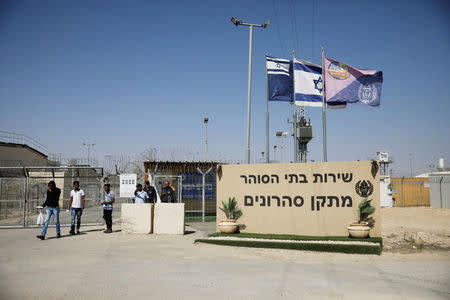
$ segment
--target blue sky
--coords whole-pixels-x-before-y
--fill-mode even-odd
[[[293,48],[297,57],[320,63],[320,46],[325,47],[325,55],[340,60],[358,68],[371,68],[384,71],[384,81],[380,108],[349,106],[344,110],[334,110],[327,113],[328,161],[362,160],[375,156],[375,151],[389,151],[396,161],[392,166],[395,175],[409,175],[411,152],[414,173],[424,172],[442,156],[450,164],[450,86],[448,82],[450,43],[449,1],[314,1],[315,12],[313,18],[313,1],[54,1],[4,1],[0,2],[0,130],[25,134],[36,139],[48,147],[51,153],[62,153],[65,158],[86,156],[86,148],[81,145],[83,141],[96,142],[92,155],[101,162],[106,155],[135,155],[150,147],[158,147],[161,157],[172,151],[179,158],[203,158],[204,116],[209,116],[208,133],[209,150],[211,159],[243,160],[245,156],[247,100],[248,28],[234,26],[230,21],[231,15],[251,23],[262,23],[271,18],[272,24],[266,29],[254,29],[251,137],[252,160],[258,160],[265,149],[265,93],[264,54],[290,59]],[[270,103],[270,125],[271,147],[279,144],[274,132],[290,130],[287,120],[293,110],[288,103]],[[315,137],[309,145],[309,159],[322,161],[322,142],[321,109],[307,107],[307,117],[311,119]],[[293,160],[292,137],[285,139],[284,160]]]

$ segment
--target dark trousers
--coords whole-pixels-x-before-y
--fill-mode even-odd
[[[112,210],[105,210],[104,208],[103,213],[103,217],[105,221],[106,225],[106,226],[108,229],[112,229]]]

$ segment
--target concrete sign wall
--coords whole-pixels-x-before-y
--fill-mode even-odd
[[[238,165],[223,165],[221,171],[217,173],[217,222],[225,218],[225,214],[219,209],[223,201],[227,201],[229,197],[235,197],[244,215],[237,222],[242,225],[241,232],[258,233],[292,234],[314,236],[348,236],[347,226],[351,222],[358,219],[357,208],[362,199],[366,198],[373,199],[371,203],[376,209],[372,216],[375,220],[375,225],[370,232],[370,236],[375,237],[381,236],[379,173],[378,168],[373,168],[372,163],[368,161],[359,162],[303,163],[291,164],[260,164]]]

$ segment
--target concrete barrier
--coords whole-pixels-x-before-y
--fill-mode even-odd
[[[154,234],[179,234],[183,235],[185,232],[185,203],[156,203],[154,211]]]
[[[121,209],[121,214],[122,232],[131,233],[135,233],[148,234],[152,232],[152,216],[153,204],[149,204],[147,203],[143,204],[123,203]]]

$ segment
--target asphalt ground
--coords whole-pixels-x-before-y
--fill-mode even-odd
[[[82,234],[75,236],[68,235],[69,228],[62,228],[63,238],[55,239],[55,227],[49,228],[46,240],[38,240],[35,236],[40,233],[40,229],[0,229],[0,299],[218,299],[450,299],[450,253],[446,251],[425,252],[406,254],[388,252],[378,256],[306,252],[290,250],[244,248],[193,243],[196,238],[203,238],[210,232],[215,231],[215,223],[190,223],[184,236],[124,234],[120,230],[120,225],[113,226],[114,233],[104,234],[102,226],[82,226]]]

